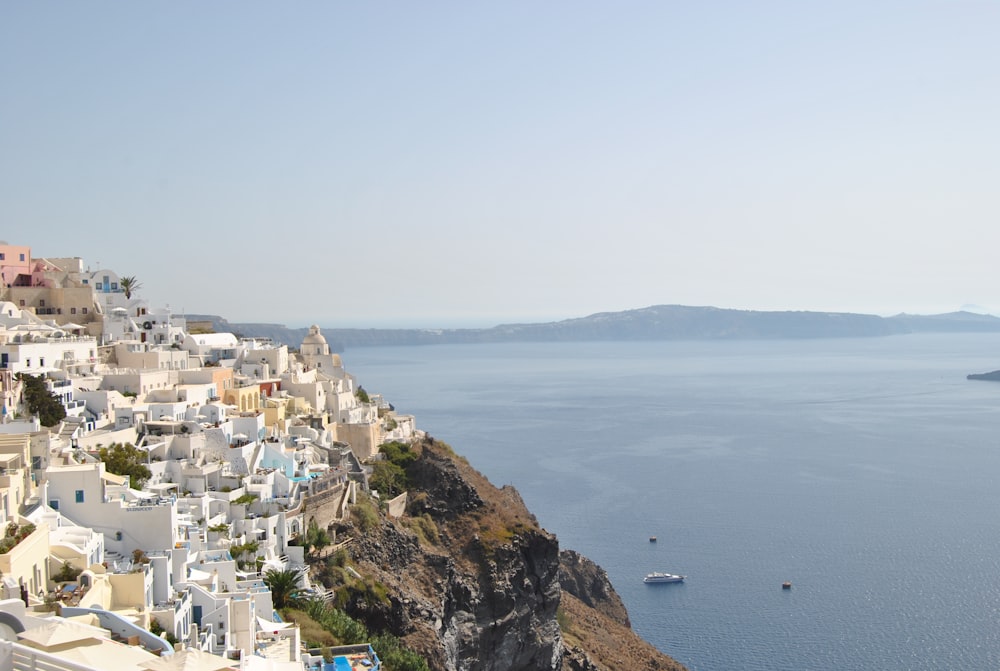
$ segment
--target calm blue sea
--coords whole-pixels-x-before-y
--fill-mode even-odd
[[[576,549],[603,566],[627,605],[636,632],[695,671],[999,669],[1000,659],[1000,383],[966,381],[965,374],[1000,368],[1000,335],[918,335],[885,338],[777,341],[506,344],[352,349],[344,353],[345,366],[369,392],[383,393],[399,412],[416,415],[418,427],[453,446],[496,485],[514,484],[544,527],[558,536],[562,547]],[[644,585],[642,575],[653,570],[684,573],[688,581],[679,585]]]

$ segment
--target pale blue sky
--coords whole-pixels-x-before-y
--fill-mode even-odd
[[[766,310],[799,309],[889,313],[951,311],[967,303],[1000,309],[995,293],[1000,241],[1000,2],[313,2],[88,2],[6,2],[0,5],[0,239],[31,246],[37,256],[76,256],[140,278],[152,303],[246,320],[337,326],[480,326],[513,321],[538,321],[671,303]]]

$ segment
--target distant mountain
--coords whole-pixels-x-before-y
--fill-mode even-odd
[[[902,314],[891,317],[890,320],[902,325],[905,332],[945,331],[950,332],[988,332],[997,331],[1000,318],[991,315],[965,311],[935,315],[914,315]]]
[[[996,381],[1000,381],[1000,370],[995,370],[987,373],[971,374],[967,375],[967,379],[970,380]]]
[[[626,311],[601,313],[556,322],[525,324],[506,324],[484,329],[350,329],[324,328],[323,332],[333,351],[342,351],[348,347],[534,341],[626,341],[649,340],[751,339],[772,339],[870,337],[923,332],[1000,332],[1000,317],[963,311],[936,315],[897,315],[889,318],[866,314],[799,311],[757,311],[671,305],[661,305]],[[189,320],[211,321],[215,331],[230,331],[246,336],[271,337],[275,342],[297,347],[307,332],[307,328],[291,328],[278,324],[256,323],[231,323],[221,317],[209,315],[186,315]]]

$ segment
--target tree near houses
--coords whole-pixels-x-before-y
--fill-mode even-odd
[[[396,496],[410,488],[410,479],[406,469],[415,461],[417,454],[413,452],[408,444],[398,441],[390,441],[379,446],[379,451],[382,459],[374,463],[372,474],[369,479],[369,483],[372,489],[376,489],[385,500]]]
[[[119,285],[126,297],[126,299],[131,299],[132,293],[137,291],[142,288],[142,285],[135,276],[125,276],[119,278]]]
[[[310,518],[305,534],[300,540],[300,544],[305,548],[304,551],[307,556],[313,550],[320,552],[330,544],[331,540],[329,535],[325,529],[321,529],[314,518]]]
[[[291,604],[294,599],[294,594],[299,590],[300,574],[298,570],[290,569],[282,570],[270,569],[263,575],[263,581],[271,592],[274,609],[279,609]]]
[[[137,448],[130,443],[113,443],[108,447],[99,447],[98,458],[105,463],[108,472],[118,475],[126,475],[130,477],[130,484],[133,488],[141,489],[144,483],[153,475],[146,464],[147,453]]]
[[[30,413],[37,416],[42,426],[51,427],[59,423],[66,415],[65,408],[59,398],[48,390],[43,377],[18,372],[17,379],[23,383],[22,397],[27,408]]]

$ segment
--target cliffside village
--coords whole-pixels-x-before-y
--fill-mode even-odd
[[[333,664],[302,649],[298,627],[280,620],[263,577],[270,570],[299,570],[302,590],[323,590],[310,584],[301,538],[311,521],[340,520],[367,484],[366,467],[386,440],[409,441],[416,433],[413,417],[397,415],[379,396],[364,394],[314,325],[296,351],[269,341],[210,331],[162,307],[152,307],[138,295],[136,279],[105,268],[91,270],[81,258],[33,258],[29,247],[0,243],[0,513],[6,525],[0,551],[0,669],[272,669],[277,670],[378,668],[379,661],[367,644],[338,652]],[[117,444],[136,446],[151,475],[142,485],[109,471],[98,452]],[[66,416],[48,428],[28,409],[25,375],[38,377],[62,405]]]

